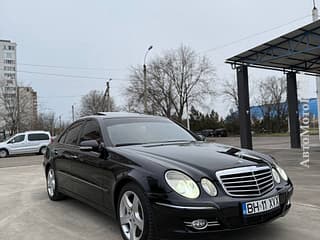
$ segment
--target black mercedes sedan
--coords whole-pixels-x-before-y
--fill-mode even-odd
[[[214,231],[231,230],[269,222],[287,213],[291,205],[290,199],[293,192],[293,185],[285,172],[272,157],[252,151],[228,146],[200,141],[196,135],[166,118],[130,113],[100,113],[78,120],[69,126],[47,149],[43,163],[45,171],[48,196],[54,201],[63,199],[66,195],[80,200],[114,217],[118,220],[123,240],[138,240],[166,238],[196,238],[204,236],[214,236]]]

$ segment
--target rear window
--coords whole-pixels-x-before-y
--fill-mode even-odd
[[[40,133],[37,133],[33,134],[29,134],[28,137],[28,141],[38,141],[45,140],[49,140],[49,136],[48,134]]]

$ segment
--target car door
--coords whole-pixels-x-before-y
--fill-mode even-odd
[[[68,127],[50,147],[49,147],[51,152],[55,170],[56,172],[58,184],[59,188],[70,189],[71,189],[70,181],[68,181],[70,177],[69,176],[69,170],[70,168],[69,163],[64,157],[63,153],[65,148],[64,143],[69,129]]]
[[[30,135],[31,135],[30,133],[26,133],[25,137],[26,139],[25,138],[24,152],[27,153],[31,153],[33,152],[32,147],[32,142],[29,141]]]
[[[26,148],[29,150],[27,151],[31,153],[35,153],[39,152],[41,146],[45,146],[49,144],[50,139],[48,134],[44,133],[28,133],[27,136]]]
[[[40,151],[38,150],[37,149],[37,141],[38,143],[36,136],[37,138],[37,134],[32,133],[28,133],[27,135],[26,133],[26,138],[25,151],[29,153],[34,153]]]
[[[17,135],[13,137],[10,141],[7,142],[10,153],[11,154],[20,154],[25,153],[26,139],[25,134],[17,134]]]
[[[77,189],[86,199],[95,204],[103,205],[104,199],[104,194],[108,193],[109,189],[105,188],[103,185],[105,178],[111,177],[109,173],[102,168],[102,166],[105,161],[105,156],[99,151],[80,151],[78,161],[72,166],[76,166],[73,170],[76,172],[74,174],[79,178],[81,183]],[[103,144],[103,139],[100,128],[98,122],[94,119],[86,121],[84,125],[83,129],[80,136],[79,144],[84,141],[91,140],[96,140],[99,144]]]
[[[52,150],[55,157],[55,166],[58,178],[58,182],[59,186],[67,190],[77,194],[77,183],[74,168],[75,170],[75,165],[78,160],[79,148],[78,144],[79,136],[81,129],[81,127],[84,121],[78,121],[71,125],[63,134],[59,139],[57,143],[54,144],[54,148]]]

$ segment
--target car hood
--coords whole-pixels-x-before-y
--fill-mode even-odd
[[[265,164],[270,165],[272,161],[270,157],[263,154],[248,150],[242,149],[220,144],[197,142],[190,143],[161,144],[137,145],[124,147],[127,151],[149,157],[149,159],[157,162],[157,163],[170,169],[174,168],[183,170],[187,168],[191,168],[206,172],[209,171],[211,172],[223,169],[248,166]]]

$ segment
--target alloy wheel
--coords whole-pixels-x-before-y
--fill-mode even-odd
[[[45,155],[46,151],[46,147],[42,147],[40,151],[41,154],[44,155]]]
[[[138,195],[131,191],[126,191],[122,196],[119,207],[119,216],[120,220],[121,228],[124,234],[128,240],[138,240],[142,238],[144,227],[144,214],[142,205]]]
[[[47,190],[50,197],[53,197],[54,196],[56,184],[55,183],[55,174],[53,169],[51,167],[49,171],[48,170],[47,181]]]
[[[7,156],[7,152],[4,150],[0,150],[0,158],[3,158]]]

